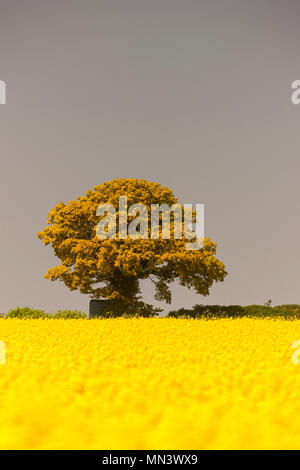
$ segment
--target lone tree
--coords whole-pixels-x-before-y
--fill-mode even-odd
[[[167,204],[171,206],[178,203],[172,191],[164,186],[141,179],[117,179],[98,186],[66,204],[62,201],[52,209],[48,216],[48,225],[38,235],[45,245],[51,245],[55,254],[61,261],[60,265],[49,269],[45,278],[52,280],[62,280],[70,290],[78,290],[94,299],[102,298],[112,300],[114,312],[125,313],[136,310],[149,316],[158,312],[141,301],[139,279],[149,279],[155,284],[155,300],[171,302],[170,283],[176,280],[183,286],[194,289],[197,293],[207,296],[214,281],[223,281],[227,273],[224,264],[216,258],[216,243],[205,237],[203,249],[186,250],[186,238],[177,239],[173,236],[169,239],[163,239],[160,230],[158,239],[148,239],[121,239],[118,235],[118,223],[116,238],[98,239],[96,228],[101,219],[97,213],[97,208],[104,203],[112,204],[116,209],[116,213],[118,217],[119,197],[126,196],[128,207],[134,204],[144,204],[150,212],[151,204]],[[129,216],[128,223],[134,218]]]

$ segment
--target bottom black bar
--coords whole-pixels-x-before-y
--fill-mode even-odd
[[[128,469],[132,468],[153,467],[164,465],[169,466],[182,466],[194,468],[204,468],[209,465],[216,463],[240,465],[253,463],[257,460],[270,462],[274,458],[277,464],[287,464],[287,457],[300,457],[300,451],[274,450],[259,451],[225,450],[194,451],[170,450],[158,451],[152,450],[146,451],[142,450],[124,451],[95,450],[87,451],[59,451],[55,450],[51,451],[47,450],[43,451],[38,450],[34,451],[20,451],[4,450],[0,452],[0,461],[3,465],[5,461],[11,464],[29,464],[34,467],[47,464],[52,465],[62,465],[66,468],[73,464],[86,469],[115,467],[120,466]]]

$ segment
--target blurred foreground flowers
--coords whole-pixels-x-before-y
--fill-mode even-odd
[[[300,338],[300,321],[257,319],[190,320],[186,319],[120,319],[103,320],[32,320],[0,319],[0,339],[6,344],[6,365],[0,365],[0,449],[266,449],[300,449],[300,365],[293,364],[291,344]]]

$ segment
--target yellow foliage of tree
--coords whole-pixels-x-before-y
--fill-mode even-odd
[[[151,211],[151,204],[167,204],[171,206],[178,202],[172,191],[165,186],[141,179],[116,179],[98,186],[66,204],[62,201],[52,209],[48,216],[48,225],[38,235],[45,245],[51,245],[55,254],[61,261],[60,265],[49,269],[45,277],[51,280],[61,280],[71,290],[78,290],[82,293],[88,294],[93,298],[102,298],[114,300],[125,306],[140,299],[139,279],[149,279],[155,284],[155,299],[171,303],[170,283],[176,280],[183,286],[194,288],[197,293],[207,296],[214,281],[223,281],[226,273],[224,264],[216,258],[216,244],[206,237],[204,241],[204,248],[197,250],[186,250],[185,239],[161,239],[123,239],[117,238],[101,240],[97,237],[96,230],[99,218],[96,214],[99,205],[109,203],[115,207],[118,221],[119,196],[127,196],[128,205],[142,203]]]

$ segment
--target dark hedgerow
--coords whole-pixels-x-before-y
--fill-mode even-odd
[[[234,305],[225,306],[215,305],[196,305],[190,309],[186,309],[182,308],[177,310],[170,311],[166,317],[179,318],[185,317],[194,318],[229,318],[252,317],[260,318],[273,317],[279,317],[289,319],[300,319],[300,305],[294,304],[287,304],[273,307],[264,305],[250,305],[246,306]]]
[[[28,319],[26,318],[35,319],[39,319],[37,318],[43,319],[51,317],[51,315],[47,313],[43,310],[37,309],[33,309],[29,307],[17,307],[17,308],[9,310],[8,314],[4,317],[7,318],[11,318]]]
[[[86,319],[87,317],[88,316],[84,313],[80,311],[74,310],[58,310],[56,314],[53,315],[53,318],[60,319]]]
[[[5,317],[6,318],[32,319],[82,319],[87,318],[86,314],[80,311],[74,310],[59,310],[54,314],[47,313],[43,310],[37,309],[33,309],[29,307],[18,307],[14,309],[11,309]]]
[[[296,304],[286,304],[272,307],[265,305],[254,305],[245,306],[235,305],[224,306],[216,305],[196,305],[190,309],[181,308],[181,309],[170,311],[166,316],[170,318],[215,318],[239,318],[243,317],[254,318],[284,318],[289,320],[300,319],[300,305]],[[48,313],[40,309],[35,309],[28,307],[18,307],[9,311],[6,315],[0,313],[0,317],[8,318],[31,319],[87,319],[87,314],[78,310],[59,310],[54,314]],[[120,310],[117,315],[116,311],[111,312],[107,312],[97,318],[111,318],[121,316],[128,318],[139,317],[147,317],[156,316],[161,312],[160,308],[156,310],[151,307],[150,311],[143,304],[143,308],[135,304],[131,311],[123,312]]]

